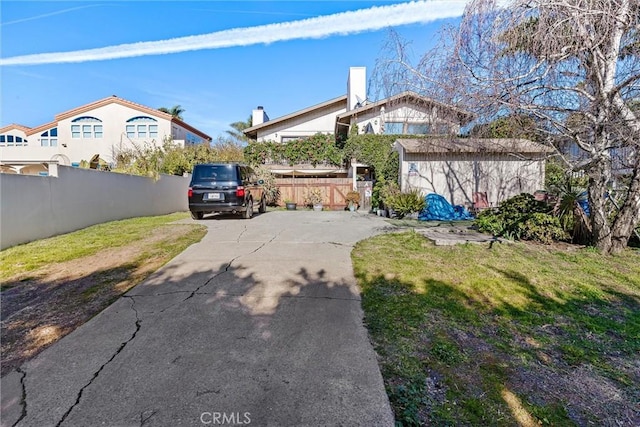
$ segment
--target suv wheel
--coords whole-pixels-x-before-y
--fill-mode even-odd
[[[246,219],[250,219],[253,215],[253,200],[251,199],[249,199],[247,203],[247,205],[246,209],[243,213],[243,218]]]
[[[261,202],[259,208],[259,213],[265,213],[267,209],[266,202],[266,198],[264,197],[262,197]]]
[[[191,211],[191,217],[195,220],[199,220],[203,219],[204,213],[205,212],[195,212]]]

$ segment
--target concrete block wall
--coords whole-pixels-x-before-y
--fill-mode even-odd
[[[77,230],[100,223],[135,217],[160,215],[188,210],[187,192],[189,181],[188,177],[161,175],[159,180],[143,177],[123,174],[62,166],[58,166],[57,176],[40,176],[0,174],[0,249]]]

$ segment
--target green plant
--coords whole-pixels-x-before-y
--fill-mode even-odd
[[[398,173],[399,163],[398,152],[393,150],[393,144],[398,137],[397,135],[386,135],[360,134],[350,133],[349,137],[345,144],[343,151],[343,155],[345,159],[350,159],[354,158],[361,162],[369,165],[373,167],[378,181],[391,181],[396,182]]]
[[[568,235],[563,229],[558,218],[546,213],[533,213],[527,220],[522,223],[518,224],[518,233],[522,239],[538,241],[545,244],[550,244],[555,241],[568,239]]]
[[[396,181],[389,181],[381,184],[379,191],[381,203],[388,208],[396,196],[400,193],[400,189]]]
[[[308,137],[302,138],[284,143],[278,143],[271,141],[249,143],[244,149],[244,155],[247,162],[253,165],[263,164],[268,161],[280,164],[310,164],[314,166],[322,163],[326,163],[334,165],[341,165],[343,161],[342,151],[336,146],[334,136],[320,133]]]
[[[549,244],[553,240],[562,240],[568,237],[562,228],[558,219],[549,214],[549,207],[543,202],[535,200],[534,195],[523,193],[503,202],[497,210],[488,210],[481,213],[475,222],[480,232],[487,232],[494,235],[516,240],[534,240]]]
[[[497,215],[496,213],[490,210],[484,210],[480,212],[476,218],[475,223],[478,229],[483,232],[491,234],[497,236],[501,236],[505,229],[505,222],[502,216]]]
[[[422,211],[425,207],[425,200],[419,190],[415,189],[407,192],[399,192],[388,197],[387,204],[400,218],[412,213]]]

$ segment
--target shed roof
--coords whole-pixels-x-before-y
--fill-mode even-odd
[[[406,153],[442,154],[447,153],[502,153],[506,154],[510,153],[526,155],[529,154],[534,154],[538,155],[551,153],[554,151],[552,148],[536,142],[525,139],[507,139],[495,138],[491,139],[483,138],[461,138],[430,138],[408,139],[399,139],[395,142],[403,147]]]

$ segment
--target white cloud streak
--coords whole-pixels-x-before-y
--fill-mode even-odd
[[[301,39],[314,39],[332,36],[342,36],[391,27],[413,24],[425,24],[436,20],[461,16],[468,0],[431,0],[376,7],[295,21],[227,30],[201,35],[176,38],[158,41],[141,42],[75,51],[25,55],[0,59],[0,66],[33,65],[61,63],[73,63],[175,53],[198,50],[248,46],[258,44],[268,44],[281,41]]]

